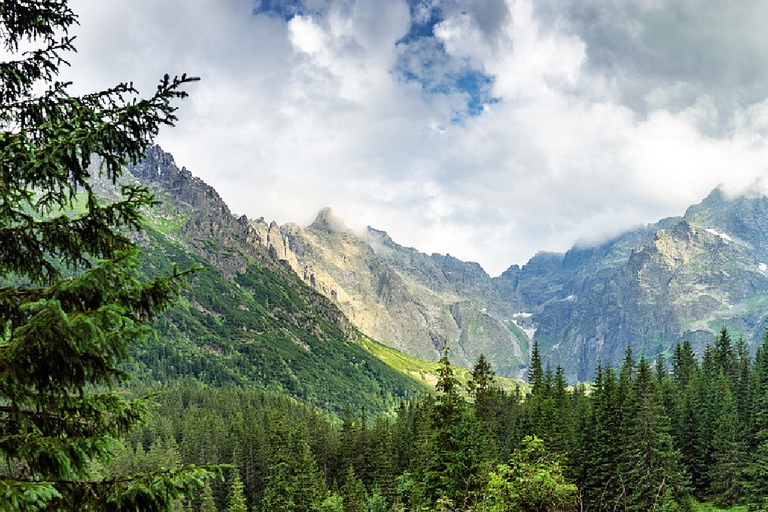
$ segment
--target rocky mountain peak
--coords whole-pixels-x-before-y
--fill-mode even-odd
[[[385,246],[390,247],[401,247],[397,244],[396,244],[386,231],[381,230],[368,226],[364,234],[364,237],[366,241],[372,244],[376,244]]]
[[[763,260],[768,258],[768,232],[765,227],[768,222],[768,197],[751,189],[740,195],[732,197],[728,196],[722,189],[716,189],[700,203],[689,208],[685,214],[685,219],[693,224],[750,245],[754,248],[758,257]]]
[[[341,233],[346,232],[349,230],[343,221],[332,212],[331,208],[327,207],[321,209],[317,216],[309,228],[313,230],[325,232],[330,234],[333,233]]]

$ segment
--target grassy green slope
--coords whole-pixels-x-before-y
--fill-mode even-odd
[[[132,370],[142,382],[155,385],[189,377],[211,384],[234,383],[282,392],[325,409],[338,411],[348,405],[354,409],[388,410],[400,400],[417,396],[427,388],[423,383],[385,364],[361,343],[362,336],[351,327],[345,332],[338,310],[290,273],[250,259],[245,272],[229,280],[206,261],[190,253],[150,225],[145,242],[143,267],[147,277],[169,272],[175,262],[181,269],[195,266],[209,267],[192,275],[179,303],[157,322],[158,337],[139,350]]]
[[[362,344],[366,350],[391,367],[406,375],[419,380],[433,387],[437,380],[439,363],[427,361],[409,356],[393,348],[386,346],[367,337],[363,337]],[[496,377],[496,384],[501,388],[508,391],[518,390],[523,394],[528,393],[530,387],[527,383],[517,380],[504,377]],[[470,380],[471,370],[463,367],[455,366],[454,371],[455,375],[462,384],[466,384]]]

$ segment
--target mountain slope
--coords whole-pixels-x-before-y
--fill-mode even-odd
[[[259,238],[275,257],[286,261],[305,282],[333,301],[362,332],[388,345],[420,358],[435,360],[446,343],[451,349],[451,359],[458,364],[470,367],[483,352],[500,375],[515,377],[522,375],[528,356],[528,338],[512,321],[512,310],[495,288],[493,281],[478,264],[464,262],[449,256],[424,254],[398,245],[384,232],[369,228],[362,235],[349,230],[328,208],[319,213],[315,221],[305,229],[290,223],[279,228],[261,221],[251,222],[252,229],[260,233]]]
[[[362,342],[363,337],[331,302],[301,282],[288,267],[276,261],[268,254],[245,218],[235,218],[215,191],[185,169],[178,169],[169,155],[154,147],[142,162],[129,168],[130,178],[153,188],[162,204],[147,214],[147,229],[138,241],[144,252],[142,270],[147,277],[169,272],[175,264],[182,268],[196,266],[205,268],[191,276],[179,302],[157,324],[158,338],[150,341],[136,353],[133,371],[140,379],[157,382],[193,377],[208,383],[236,383],[281,391],[323,408],[338,411],[348,405],[355,409],[387,410],[400,400],[424,392],[424,384],[388,366],[372,354]],[[110,184],[99,183],[104,195],[110,195]]]
[[[499,287],[516,308],[529,312],[546,359],[564,365],[569,379],[590,380],[598,363],[619,365],[628,346],[636,353],[651,357],[667,353],[678,340],[689,339],[699,354],[720,328],[726,326],[755,345],[765,333],[765,318],[768,313],[768,276],[764,262],[768,260],[768,237],[763,227],[768,225],[768,200],[756,195],[729,199],[718,189],[701,203],[690,208],[682,218],[673,218],[630,232],[595,248],[575,249],[563,255],[540,255],[521,268],[512,267],[499,277]]]
[[[563,366],[569,380],[590,380],[598,363],[618,365],[628,346],[639,356],[668,355],[675,342],[689,338],[699,355],[723,325],[754,344],[764,337],[768,304],[768,199],[756,193],[730,198],[717,189],[681,217],[673,217],[630,231],[594,247],[575,247],[564,254],[540,253],[521,267],[514,265],[497,278],[490,278],[479,265],[444,255],[427,255],[395,243],[385,232],[369,228],[363,233],[352,232],[329,210],[323,210],[308,228],[233,217],[214,190],[173,164],[172,158],[158,149],[130,171],[137,180],[155,187],[164,204],[150,215],[151,232],[143,242],[154,247],[152,254],[169,254],[167,262],[186,255],[213,269],[216,283],[193,284],[185,314],[177,313],[179,325],[167,326],[165,334],[186,341],[190,351],[220,361],[215,377],[268,381],[298,395],[323,388],[324,397],[311,399],[330,404],[340,396],[354,395],[353,386],[333,397],[330,389],[337,378],[345,382],[353,378],[346,367],[333,367],[333,378],[309,372],[298,376],[291,365],[318,366],[324,357],[338,357],[313,347],[305,338],[315,328],[314,338],[361,348],[359,331],[414,356],[435,360],[442,346],[449,344],[453,362],[468,367],[484,352],[500,375],[522,377],[526,370],[532,337],[539,341],[546,364]],[[375,399],[381,403],[414,389],[383,369],[369,381],[389,382]],[[279,297],[256,289],[252,282],[267,282],[277,280],[270,289],[284,290]],[[236,376],[242,361],[262,369]],[[262,316],[261,327],[248,325],[251,310]],[[343,352],[349,366],[364,355]],[[226,348],[204,340],[228,339]],[[197,292],[207,294],[208,304],[194,296]],[[329,325],[320,325],[316,318],[325,318]]]

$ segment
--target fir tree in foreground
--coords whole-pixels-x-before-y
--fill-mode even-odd
[[[0,456],[0,510],[167,510],[174,500],[212,474],[208,468],[189,467],[132,476],[98,478],[88,469],[93,461],[108,458],[116,438],[141,420],[147,402],[131,401],[113,391],[113,386],[129,377],[119,369],[128,357],[128,348],[152,332],[146,325],[174,299],[182,279],[179,273],[143,284],[135,279],[137,249],[126,234],[141,229],[140,209],[155,203],[146,187],[123,186],[121,199],[111,204],[100,204],[89,184],[94,171],[116,183],[125,164],[141,157],[162,125],[171,125],[176,120],[171,102],[186,95],[180,88],[193,79],[164,77],[152,98],[138,99],[131,84],[121,84],[108,90],[77,97],[68,94],[68,85],[55,80],[66,53],[75,50],[69,31],[78,21],[65,0],[4,0],[0,5],[0,42],[8,60],[0,62]]]

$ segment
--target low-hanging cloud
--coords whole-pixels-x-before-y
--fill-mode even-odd
[[[565,250],[577,240],[598,241],[629,227],[679,213],[721,182],[738,191],[766,173],[768,118],[764,71],[754,64],[767,58],[766,34],[754,32],[755,38],[727,33],[724,16],[736,17],[755,29],[756,21],[719,2],[722,13],[697,11],[708,2],[645,2],[456,0],[451,2],[354,0],[295,2],[283,10],[244,0],[73,0],[72,7],[81,14],[77,54],[68,75],[83,91],[131,79],[149,93],[162,73],[187,73],[203,77],[182,104],[176,129],[162,131],[159,142],[183,164],[217,189],[236,213],[307,224],[321,207],[330,206],[353,228],[369,225],[388,231],[398,243],[478,261],[494,275],[513,263],[522,263],[538,250]],[[753,2],[751,16],[757,16],[760,2]]]

